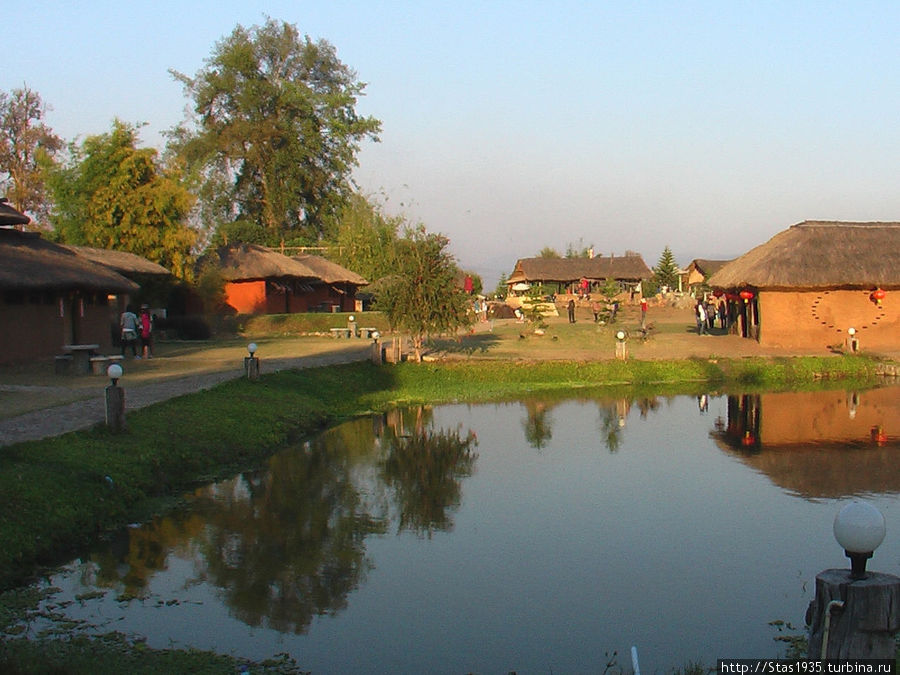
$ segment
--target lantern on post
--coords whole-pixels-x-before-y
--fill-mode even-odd
[[[247,348],[249,356],[244,357],[244,368],[247,379],[252,380],[258,380],[259,376],[259,358],[255,356],[258,348],[256,343],[250,343]]]
[[[123,369],[118,363],[110,365],[107,369],[107,374],[110,379],[110,383],[105,389],[105,413],[106,425],[113,431],[118,432],[124,430],[126,425],[125,420],[125,400],[124,389],[117,384],[123,373]]]

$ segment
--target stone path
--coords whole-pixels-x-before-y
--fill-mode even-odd
[[[0,421],[0,447],[31,440],[36,440],[90,427],[105,422],[105,403],[102,394],[96,397],[50,408],[35,411]],[[232,370],[200,374],[144,384],[126,389],[126,408],[131,411],[175,397],[211,388],[220,383],[245,376],[241,369]],[[260,365],[261,373],[271,373],[279,370],[314,367],[366,360],[372,350],[367,346],[357,349],[294,358],[274,359],[262,359]]]

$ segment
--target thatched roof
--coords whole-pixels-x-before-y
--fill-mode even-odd
[[[732,261],[733,260],[721,260],[695,259],[689,264],[689,268],[692,267],[708,278],[713,274]]]
[[[27,225],[31,219],[17,210],[10,206],[7,199],[4,197],[0,199],[0,226],[10,226]]]
[[[240,244],[220,248],[206,252],[198,264],[202,265],[206,262],[211,262],[219,268],[224,279],[228,281],[244,281],[283,278],[314,280],[318,278],[316,272],[303,263],[263,246],[254,244]]]
[[[136,275],[168,276],[172,273],[168,269],[141,256],[128,252],[103,249],[81,246],[67,245],[65,246],[79,255],[91,261],[105,266],[125,276]]]
[[[108,268],[92,262],[76,254],[66,247],[46,241],[37,233],[24,232],[8,228],[0,228],[0,290],[39,291],[78,290],[96,292],[119,293],[132,293],[138,290],[139,285]]]
[[[805,221],[789,228],[725,266],[708,280],[710,286],[721,288],[755,287],[759,289],[888,288],[900,288],[900,222],[847,222]]]
[[[592,258],[528,258],[518,260],[514,271],[508,280],[509,284],[520,282],[574,282],[583,278],[598,281],[610,278],[618,280],[638,280],[650,278],[653,274],[640,255],[636,255],[603,257],[599,256]]]
[[[316,273],[319,279],[326,283],[332,284],[341,283],[346,283],[359,286],[367,285],[368,281],[360,275],[345,268],[323,257],[310,254],[298,254],[291,258],[301,263]]]

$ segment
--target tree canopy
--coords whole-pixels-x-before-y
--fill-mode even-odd
[[[63,146],[63,141],[42,121],[47,109],[39,95],[27,87],[13,89],[10,93],[0,92],[0,186],[15,209],[29,215],[39,224],[45,224],[50,210],[46,192],[45,177],[47,167]]]
[[[194,199],[181,183],[177,172],[157,165],[157,153],[153,148],[137,148],[137,128],[116,119],[109,133],[87,137],[81,145],[71,144],[69,160],[49,172],[48,183],[54,196],[55,209],[52,219],[57,237],[66,243],[132,252],[167,267],[180,278],[189,278],[192,263],[191,249],[197,234],[185,224]]]
[[[326,41],[301,37],[296,26],[268,18],[262,26],[245,27],[238,25],[231,34],[217,43],[205,65],[193,78],[171,70],[192,102],[192,113],[184,123],[171,132],[169,149],[181,157],[197,182],[205,222],[216,223],[243,220],[258,224],[267,243],[310,244],[322,239],[350,190],[350,175],[362,140],[377,139],[380,121],[357,114],[355,106],[365,87],[351,70],[338,59],[334,47]]]
[[[397,241],[395,269],[393,274],[380,280],[373,287],[377,300],[377,308],[385,312],[394,327],[411,334],[417,359],[420,360],[424,342],[429,336],[452,331],[469,324],[468,299],[459,282],[459,271],[454,259],[446,250],[449,240],[442,235],[429,233],[421,226],[407,229],[404,237]]]

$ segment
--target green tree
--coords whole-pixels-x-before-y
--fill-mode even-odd
[[[27,87],[13,89],[10,93],[0,92],[0,187],[16,209],[29,215],[37,224],[46,224],[50,209],[45,182],[46,172],[64,143],[43,121],[47,109],[40,96]]]
[[[446,250],[449,240],[443,235],[427,233],[423,225],[413,228],[408,228],[404,237],[397,241],[395,273],[373,285],[377,308],[386,313],[393,327],[411,334],[416,360],[420,361],[425,340],[430,336],[454,331],[471,323],[467,312],[469,300],[458,282],[459,271],[454,259]]]
[[[500,276],[494,293],[497,298],[505,298],[509,291],[507,284],[509,277],[504,271]]]
[[[556,250],[548,246],[543,247],[537,255],[538,258],[552,259],[561,258],[562,256]]]
[[[664,249],[659,259],[657,264],[653,269],[655,282],[658,287],[666,286],[672,289],[678,288],[679,268],[672,252],[668,244]]]
[[[57,237],[67,243],[131,252],[143,256],[168,268],[179,278],[190,278],[193,261],[190,253],[197,234],[185,224],[194,199],[180,181],[179,173],[157,165],[157,152],[152,148],[137,148],[137,128],[116,119],[109,133],[87,137],[81,145],[71,144],[69,160],[51,171],[48,178],[56,209],[52,219]]]
[[[396,246],[400,230],[404,223],[403,217],[387,217],[373,201],[357,193],[350,196],[342,210],[336,234],[334,252],[330,257],[339,264],[361,275],[369,281],[374,281],[392,273],[395,268]]]
[[[231,34],[216,44],[204,68],[193,77],[170,71],[184,86],[186,96],[192,100],[192,112],[186,121],[171,132],[169,150],[183,158],[197,184],[206,222],[225,222],[238,218],[259,224],[268,243],[315,243],[328,234],[324,229],[334,219],[350,190],[350,177],[362,139],[377,139],[380,121],[357,114],[355,106],[365,87],[351,70],[338,59],[334,47],[326,41],[300,37],[296,26],[268,18],[264,25],[248,28],[238,25]]]

